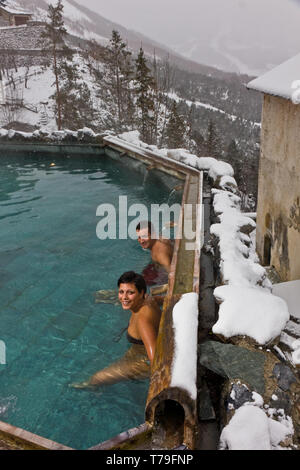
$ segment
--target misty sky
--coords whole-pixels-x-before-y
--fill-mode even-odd
[[[261,68],[265,62],[267,69],[295,55],[300,49],[300,0],[75,0],[103,16],[130,29],[138,31],[192,58],[194,41],[198,41],[199,45],[209,44],[209,48],[199,52],[200,56],[203,52],[203,58],[208,62],[210,51],[220,54],[224,41],[227,41],[227,50],[230,50],[230,40],[235,49],[239,48],[252,47],[251,58],[254,64],[253,56],[257,47],[257,54],[262,55]],[[231,60],[229,53],[227,59]]]
[[[271,28],[270,34],[279,27],[288,28],[290,21],[292,29],[295,22],[293,16],[297,14],[297,22],[300,17],[300,0],[75,0],[78,2],[96,11],[105,17],[132,29],[138,30],[160,41],[165,40],[169,43],[176,42],[178,38],[200,34],[200,29],[206,31],[221,23],[228,22],[232,28],[236,21],[243,21],[249,24],[254,23],[255,15],[259,15],[263,21],[259,21],[259,25],[264,23],[266,28]]]

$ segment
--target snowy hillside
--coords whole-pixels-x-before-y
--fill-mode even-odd
[[[69,33],[87,40],[95,40],[103,45],[107,44],[113,30],[119,31],[121,35],[132,50],[138,51],[142,43],[145,52],[152,56],[155,50],[156,57],[164,58],[168,55],[172,63],[183,69],[191,72],[209,74],[223,78],[227,76],[222,70],[207,66],[183,56],[179,52],[148,37],[138,31],[138,25],[132,30],[127,29],[123,25],[108,20],[102,16],[74,0],[63,0],[65,24]],[[46,20],[48,5],[57,3],[54,0],[7,0],[11,5],[15,5],[34,12],[34,19],[41,20]]]
[[[29,73],[27,67],[18,67],[17,71],[12,71],[16,88],[9,84],[9,80],[4,80],[7,99],[20,99],[25,103],[23,107],[10,112],[10,117],[3,110],[0,114],[0,127],[6,125],[9,118],[11,122],[18,122],[46,130],[51,132],[57,130],[57,124],[54,111],[54,101],[52,97],[55,91],[54,84],[55,80],[52,68],[39,65],[29,67]],[[95,110],[94,119],[88,123],[96,128],[101,128],[105,127],[105,119],[107,116],[106,104],[99,96],[99,89],[95,82],[95,78],[91,72],[90,64],[79,54],[73,55],[73,64],[78,66],[81,76],[80,80],[86,83],[91,94],[92,105]],[[97,64],[98,69],[100,64]]]
[[[245,175],[244,192],[256,195],[261,105],[261,96],[246,89],[245,84],[250,81],[250,77],[215,71],[198,65],[202,72],[191,72],[185,62],[174,64],[173,56],[167,61],[160,61],[157,53],[155,66],[152,55],[144,49],[149,70],[158,88],[153,87],[149,96],[154,108],[147,110],[151,129],[148,141],[161,146],[187,148],[200,155],[211,155],[234,163],[238,174]],[[108,49],[102,46],[108,45],[111,38],[111,28],[118,27],[77,4],[72,0],[64,0],[65,24],[72,36],[66,37],[66,41],[76,52],[70,70],[76,70],[76,78],[69,77],[66,84],[66,69],[60,86],[64,87],[64,119],[61,128],[75,130],[88,126],[98,133],[108,130],[119,132],[141,127],[142,112],[138,105],[136,77],[137,55],[132,47],[128,47],[131,64],[130,77],[117,93],[123,93],[122,111],[120,107],[121,100],[117,96],[116,73],[108,59]],[[0,29],[0,43],[6,47],[0,49],[2,78],[0,100],[0,126],[28,131],[40,128],[50,131],[56,130],[58,125],[57,101],[53,98],[57,91],[50,58],[46,56],[40,43],[42,25],[31,25]],[[46,20],[48,4],[45,0],[8,0],[10,4],[29,9],[34,13],[34,19]],[[97,43],[82,41],[79,37],[91,37],[97,34]],[[122,41],[128,38],[121,33],[125,29],[120,26],[119,31]],[[142,46],[139,37],[138,50]],[[122,71],[120,77],[126,78]]]
[[[107,44],[111,36],[112,30],[118,30],[122,36],[133,50],[138,50],[142,42],[144,50],[152,54],[155,48],[157,56],[165,57],[169,53],[173,53],[168,48],[150,39],[139,33],[128,30],[121,25],[108,20],[91,10],[73,0],[63,0],[64,10],[64,19],[66,28],[69,33],[87,40],[95,40],[103,45]],[[47,16],[48,4],[55,4],[55,0],[9,0],[9,4],[29,9],[34,13],[34,19],[41,20],[46,20]],[[173,52],[174,56],[177,54]]]

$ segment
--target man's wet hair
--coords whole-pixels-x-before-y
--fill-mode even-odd
[[[118,288],[121,284],[125,283],[129,283],[134,284],[140,294],[143,290],[145,294],[147,292],[147,288],[146,283],[142,275],[138,274],[133,271],[129,271],[124,273],[120,276],[120,277],[118,281]]]
[[[149,234],[154,233],[154,227],[151,221],[141,221],[136,227],[136,231],[140,231],[142,229],[148,228],[148,230]]]

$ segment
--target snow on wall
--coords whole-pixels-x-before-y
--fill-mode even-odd
[[[197,394],[196,380],[197,378],[197,353],[198,331],[198,294],[194,293],[188,293],[183,295],[177,304],[173,307],[173,316],[174,338],[175,345],[174,358],[172,366],[172,372],[171,387],[178,387],[187,391],[193,400],[196,400]]]
[[[265,269],[258,263],[258,259],[251,253],[251,240],[248,234],[254,230],[256,225],[252,218],[242,214],[240,210],[240,200],[238,196],[228,191],[213,189],[214,199],[214,212],[218,216],[219,222],[211,226],[210,231],[217,238],[220,252],[220,269],[223,286],[217,287],[214,292],[216,300],[221,304],[219,308],[219,319],[213,327],[213,332],[227,338],[239,335],[244,335],[253,339],[259,344],[267,344],[280,335],[290,317],[287,305],[283,300],[271,293],[271,284],[267,277]]]
[[[234,172],[232,166],[229,164],[211,157],[199,157],[190,153],[190,152],[185,149],[159,149],[153,145],[147,145],[139,140],[139,131],[131,131],[119,135],[118,138],[135,145],[140,148],[154,151],[163,158],[167,157],[190,166],[199,170],[208,170],[208,175],[216,182],[224,176],[223,182],[225,185],[229,177],[231,182],[236,183],[233,177]]]

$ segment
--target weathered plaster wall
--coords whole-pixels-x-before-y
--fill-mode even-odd
[[[267,260],[267,243],[266,236],[271,242],[271,257],[270,264],[275,267],[283,281],[300,279],[300,148],[300,105],[296,105],[286,99],[265,95],[263,107],[261,143],[261,152],[259,172],[259,184],[257,218],[257,250],[263,263]]]

